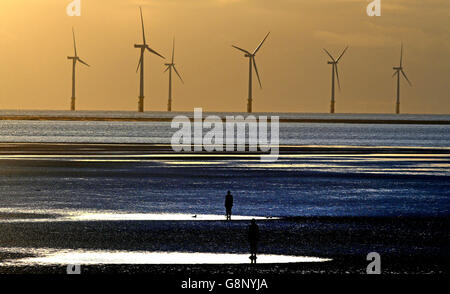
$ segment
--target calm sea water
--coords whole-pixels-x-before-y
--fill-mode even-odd
[[[0,116],[16,116],[20,115],[29,116],[40,116],[65,117],[69,116],[74,117],[95,117],[136,118],[149,118],[172,117],[175,115],[184,115],[189,117],[193,117],[193,112],[173,112],[149,111],[142,113],[134,111],[78,111],[74,112],[49,110],[0,110]],[[335,114],[323,113],[256,113],[258,112],[252,114],[256,116],[265,115],[275,115],[281,118],[328,119],[373,119],[396,120],[450,120],[450,115],[444,114],[437,115],[425,114],[403,114],[399,115],[391,114],[351,114],[339,113]],[[221,117],[228,115],[247,115],[247,113],[211,112],[203,112],[204,116],[209,115],[217,115]]]
[[[53,155],[45,157],[34,156],[25,158],[6,156],[0,157],[0,208],[17,210],[82,211],[137,213],[223,214],[223,195],[230,189],[235,196],[235,213],[246,216],[363,215],[450,215],[450,157],[446,154],[426,154],[350,155],[328,154],[286,156],[273,163],[262,163],[258,160],[233,158],[229,160],[173,157],[168,159],[153,158],[145,155],[118,155],[112,156],[64,156]],[[312,145],[397,146],[450,148],[450,125],[328,124],[306,124],[292,123],[280,125],[281,144]],[[170,128],[170,123],[126,122],[0,121],[0,142],[45,142],[140,143],[169,143],[173,132]],[[387,116],[374,116],[383,119]]]
[[[389,146],[436,147],[450,147],[450,125],[421,125],[357,124],[327,123],[280,123],[280,144],[307,145]],[[6,121],[0,121],[0,142],[30,142],[75,143],[170,143],[171,136],[177,130],[170,127],[170,122],[126,122],[60,121]],[[67,116],[86,117],[166,117],[175,115],[164,112],[152,112],[140,114],[132,112],[77,112],[73,113],[53,111],[54,112],[35,111],[31,112],[1,111],[0,115]],[[272,114],[285,118],[291,118],[340,119],[344,118],[357,119],[377,119],[381,120],[394,119],[423,120],[445,120],[450,121],[450,116],[442,115],[407,115],[403,116],[385,115],[358,115],[340,114],[333,115],[321,114]],[[192,113],[176,113],[185,115],[192,116]],[[228,114],[218,113],[222,117]]]

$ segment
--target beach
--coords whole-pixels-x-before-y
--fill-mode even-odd
[[[281,146],[278,165],[261,163],[257,154],[174,154],[167,144],[11,144],[3,143],[0,156],[2,189],[0,216],[0,273],[65,273],[68,259],[47,261],[63,253],[81,257],[88,252],[92,262],[82,266],[84,273],[146,273],[168,277],[182,273],[226,275],[230,274],[295,275],[309,273],[366,273],[368,252],[381,254],[383,273],[427,273],[448,274],[449,223],[448,174],[449,151],[445,148],[296,146]],[[203,259],[191,264],[160,264],[156,261],[118,263],[116,253],[159,253],[176,252],[194,255],[200,253],[248,255],[247,227],[251,218],[256,218],[261,232],[258,254],[291,257],[312,257],[327,260],[319,262],[272,262],[250,266],[246,257],[235,264],[215,264]],[[223,203],[225,192],[232,185],[235,198],[235,220],[225,222]],[[102,256],[102,262],[95,263],[97,256]],[[260,177],[265,179],[261,186]]]
[[[183,273],[196,275],[207,274],[240,274],[249,273],[273,275],[282,274],[310,274],[314,273],[331,274],[365,274],[367,265],[366,256],[369,252],[378,252],[382,257],[383,274],[448,274],[448,236],[449,218],[300,218],[294,219],[260,221],[261,238],[259,249],[260,254],[270,254],[324,257],[332,260],[327,262],[289,263],[278,263],[250,265],[245,263],[239,264],[194,264],[134,264],[130,259],[130,264],[90,264],[82,266],[84,273],[142,273],[166,275]],[[14,223],[1,225],[2,246],[13,248],[54,248],[64,251],[70,249],[79,252],[92,250],[114,252],[120,250],[158,252],[223,252],[235,254],[248,252],[246,237],[246,228],[249,222],[237,221],[228,222],[222,221],[194,222],[190,221],[107,221],[103,222],[49,223]],[[15,264],[0,265],[0,273],[65,274],[67,265],[63,264]],[[40,256],[36,253],[7,253],[0,250],[1,262],[18,260],[22,258]]]

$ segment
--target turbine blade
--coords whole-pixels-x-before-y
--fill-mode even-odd
[[[175,49],[175,37],[173,40],[173,44],[172,59],[172,65],[174,63]]]
[[[395,71],[394,72],[392,76],[393,78],[397,73],[398,75],[398,71],[397,70]]]
[[[72,28],[73,36],[74,47],[75,57],[77,57],[77,53],[76,40],[74,30],[74,28]]]
[[[339,61],[345,53],[347,51],[348,47],[349,46],[347,46],[336,61],[336,62],[340,62]]]
[[[335,62],[335,60],[331,54],[325,49],[323,47],[323,49],[328,56]]]
[[[257,53],[262,46],[266,40],[270,33],[269,31],[265,37],[254,51],[253,54],[254,55]]]
[[[401,45],[401,50],[400,63],[400,67],[402,67],[403,53],[403,42]]]
[[[166,58],[154,50],[152,49],[148,46],[146,46],[146,49],[150,52],[164,59]]]
[[[173,66],[173,68],[175,72],[183,84],[184,84],[184,82],[181,76],[177,70],[175,66]]]
[[[143,57],[143,53],[141,53],[141,54],[137,68],[136,73],[138,72],[142,62]]]
[[[334,64],[335,68],[336,78],[337,76],[338,87],[340,91],[341,89],[340,81],[339,77],[338,68],[337,64]]]
[[[83,64],[89,67],[91,66],[85,62],[79,58],[78,57],[78,61]]]
[[[145,36],[144,23],[142,9],[142,7],[140,7],[141,24],[142,26],[143,42],[144,45],[146,45],[146,40]]]
[[[170,67],[171,66],[166,66],[166,70],[165,68],[164,73],[168,71]]]
[[[256,75],[257,75],[257,77],[261,90],[262,88],[262,86],[259,74],[257,67],[255,58],[253,56],[253,63]]]
[[[234,45],[231,46],[234,47],[234,48],[243,52],[247,54],[251,55],[251,53],[244,49],[238,47]]]
[[[412,83],[411,83],[403,70],[402,68],[401,72],[409,84],[411,87],[412,85]]]

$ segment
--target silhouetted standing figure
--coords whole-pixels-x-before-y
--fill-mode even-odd
[[[230,192],[231,191],[228,191],[226,196],[225,199],[226,218],[226,220],[231,220],[232,209],[233,205],[233,197]]]
[[[257,255],[257,251],[259,236],[259,228],[257,224],[256,223],[255,219],[252,219],[250,226],[249,225],[248,235],[250,246],[250,252],[251,254],[250,259],[252,264],[256,264]]]

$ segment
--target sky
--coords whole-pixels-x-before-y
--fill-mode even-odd
[[[395,81],[392,67],[399,64],[400,44],[404,44],[404,69],[414,86],[410,88],[404,80],[401,84],[401,107],[403,113],[433,113],[450,114],[450,2],[446,0],[381,0],[381,16],[371,18],[365,13],[369,0],[103,0],[81,0],[81,16],[68,16],[65,8],[72,0],[0,0],[0,109],[29,109],[66,110],[70,108],[72,63],[66,58],[73,55],[71,29],[75,27],[79,56],[90,64],[90,68],[79,65],[77,69],[77,110],[137,110],[139,76],[136,71],[140,51],[133,45],[142,42],[139,14],[139,5],[143,9],[147,39],[151,47],[167,57],[171,56],[172,38],[176,38],[176,64],[186,84],[174,79],[173,109],[177,111],[192,111],[194,107],[201,107],[206,111],[246,111],[248,80],[248,60],[230,45],[234,45],[253,51],[268,31],[272,32],[256,58],[263,86],[261,91],[254,82],[253,110],[257,112],[328,112],[330,105],[331,67],[326,63],[329,59],[321,48],[326,48],[336,56],[348,45],[349,49],[339,63],[342,90],[336,94],[336,112],[341,113],[393,113],[395,109]],[[145,55],[145,110],[163,111],[167,108],[168,79],[163,60],[156,56]]]

